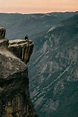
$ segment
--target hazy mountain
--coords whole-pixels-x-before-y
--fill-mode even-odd
[[[36,40],[34,39],[39,39],[39,37],[40,37],[53,26],[57,24],[61,21],[76,14],[78,14],[78,12],[67,12],[63,13],[59,12],[60,13],[54,12],[56,13],[39,14],[17,14],[19,13],[14,14],[10,14],[0,13],[0,27],[4,27],[8,30],[7,31],[6,37],[10,39],[23,38],[24,38],[26,34],[28,34],[30,38]]]
[[[39,115],[39,117],[63,117],[61,116],[68,117],[77,117],[78,115],[78,111],[77,113],[78,107],[78,57],[78,12],[66,12],[64,13],[58,13],[38,14],[0,14],[0,25],[1,27],[5,27],[7,29],[7,33],[6,37],[10,39],[22,38],[23,39],[26,34],[28,34],[30,39],[32,39],[34,43],[34,51],[29,63],[29,74],[30,82],[31,98]]]
[[[32,58],[33,63],[31,63],[30,68],[30,76],[32,76],[32,79],[30,79],[31,89],[31,97],[40,117],[77,117],[78,115],[78,15],[75,16],[63,21],[57,25],[52,27],[45,36],[44,43],[42,47],[38,52],[36,49],[36,54],[33,55]]]

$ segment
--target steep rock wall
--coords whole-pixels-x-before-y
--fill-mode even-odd
[[[9,49],[7,48],[12,49],[10,45],[9,44],[9,41],[6,39],[0,39],[0,117],[38,117],[35,111],[31,101],[30,99],[29,86],[28,72],[28,68],[26,64],[29,59],[30,58],[26,59],[27,61],[22,62],[20,56],[17,57],[17,53],[15,57],[14,53],[15,54],[14,52],[16,51],[9,52],[11,51],[7,50]],[[16,52],[18,53],[18,50],[16,49],[17,51]],[[10,46],[9,48],[8,45]],[[29,56],[30,57],[31,53]]]
[[[29,62],[30,57],[33,51],[33,48],[34,46],[31,40],[25,40],[18,39],[14,40],[10,40],[9,43],[8,49],[12,52],[19,58],[26,63]]]

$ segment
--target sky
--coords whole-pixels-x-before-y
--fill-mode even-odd
[[[0,12],[5,13],[22,13],[26,14],[33,13],[43,13],[54,12],[58,12],[62,11],[60,12],[71,11],[78,11],[78,0],[0,0]]]

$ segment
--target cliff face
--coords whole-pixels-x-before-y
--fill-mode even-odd
[[[29,94],[29,79],[28,79],[28,68],[27,65],[25,64],[26,63],[28,62],[29,58],[25,60],[25,58],[24,57],[26,57],[26,55],[24,55],[24,54],[26,54],[25,52],[27,51],[24,51],[23,57],[24,58],[23,61],[25,60],[25,63],[21,61],[21,56],[19,56],[19,58],[14,55],[15,53],[13,55],[12,52],[9,51],[8,48],[10,49],[14,49],[15,48],[16,49],[16,53],[18,52],[18,49],[17,48],[18,46],[16,48],[15,45],[14,46],[11,46],[11,45],[8,47],[9,44],[9,41],[7,39],[0,39],[0,117],[37,117],[37,116],[34,110],[34,108],[30,99],[30,94]],[[23,45],[21,44],[22,45],[20,48],[20,49],[23,49]],[[26,47],[26,43],[24,46],[27,49]],[[14,53],[15,51],[13,50]],[[30,57],[30,55],[28,55]],[[16,54],[18,56],[19,54],[18,55]],[[20,44],[19,45],[20,46]],[[23,43],[24,44],[24,43]],[[13,48],[14,47],[14,48]],[[20,50],[19,50],[20,51]],[[21,51],[22,52],[22,51]]]
[[[33,46],[34,46],[31,40],[20,40],[16,39],[18,40],[10,40],[9,43],[8,49],[12,52],[19,58],[23,61],[24,61],[24,63],[30,62],[29,61],[30,57],[33,51]]]
[[[44,117],[44,113],[45,113],[45,117],[77,117],[78,115],[78,15],[75,16],[70,18],[51,28],[45,36],[44,39],[45,41],[41,44],[43,44],[42,48],[39,49],[41,50],[36,50],[35,53],[36,56],[32,56],[32,59],[30,65],[30,69],[31,69],[29,74],[30,76],[31,98],[33,102],[38,113],[39,117]],[[33,63],[32,61],[34,60],[35,62]]]

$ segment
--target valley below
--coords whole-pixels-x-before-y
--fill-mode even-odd
[[[1,27],[5,27],[7,29],[7,33],[6,38],[12,39],[20,39],[24,40],[24,35],[28,34],[30,39],[34,42],[34,48],[33,53],[28,64],[28,68],[29,74],[28,72],[29,79],[30,91],[31,99],[34,105],[36,111],[39,117],[77,117],[78,115],[78,12],[63,12],[65,13],[57,12],[59,13],[54,12],[56,13],[40,14],[0,14],[0,25]]]

